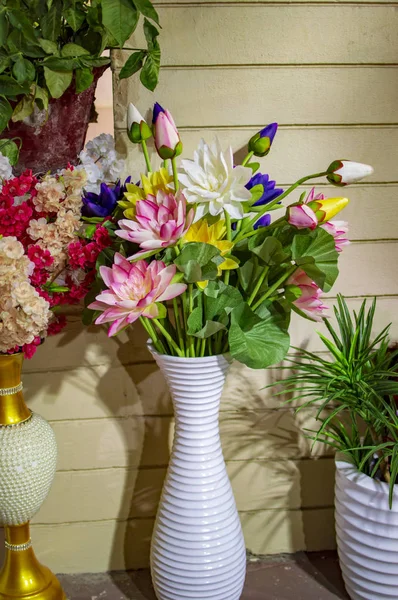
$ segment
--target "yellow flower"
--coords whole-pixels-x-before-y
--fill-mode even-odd
[[[226,234],[226,230],[225,221],[220,220],[209,226],[206,219],[202,219],[192,225],[184,237],[184,242],[200,242],[209,244],[214,246],[220,250],[220,253],[224,260],[218,267],[218,275],[220,276],[224,270],[230,270],[238,267],[238,262],[232,258],[227,256],[231,251],[234,244],[230,241],[223,239]],[[196,284],[203,290],[207,285],[209,281],[201,281]]]
[[[122,200],[118,203],[124,210],[125,217],[129,219],[134,219],[135,215],[135,206],[137,201],[144,199],[149,195],[155,196],[160,189],[168,193],[172,192],[174,190],[168,184],[173,181],[173,177],[168,172],[166,168],[161,168],[159,171],[148,173],[148,175],[141,175],[142,187],[131,184],[126,184],[127,191],[125,195],[126,200]]]

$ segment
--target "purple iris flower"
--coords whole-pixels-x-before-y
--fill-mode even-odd
[[[282,194],[284,190],[280,188],[275,188],[276,182],[269,179],[269,174],[256,173],[245,186],[248,190],[252,189],[255,185],[263,185],[263,193],[261,197],[255,202],[253,206],[257,206],[264,205],[269,203]]]
[[[82,211],[82,215],[88,217],[97,217],[104,218],[111,215],[116,207],[117,203],[123,196],[126,191],[126,183],[130,183],[130,176],[122,187],[120,181],[114,186],[109,186],[105,183],[101,183],[100,189],[100,193],[96,194],[91,192],[87,192],[82,199],[83,204]]]
[[[264,215],[254,224],[254,229],[256,230],[261,227],[266,227],[270,225],[271,221],[271,216],[269,213]]]

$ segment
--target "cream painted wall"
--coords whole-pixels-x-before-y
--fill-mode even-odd
[[[379,295],[378,325],[393,321],[393,338],[398,339],[397,303],[398,291],[398,158],[398,82],[396,41],[398,14],[394,3],[350,2],[196,2],[158,2],[163,30],[161,36],[164,64],[156,96],[141,88],[136,78],[118,83],[117,78],[120,56],[115,55],[115,123],[119,149],[129,149],[130,170],[137,174],[144,163],[138,149],[127,146],[124,121],[126,104],[132,100],[143,113],[156,99],[170,109],[179,125],[188,157],[202,136],[209,140],[216,133],[224,144],[232,143],[237,151],[256,130],[273,119],[280,122],[280,131],[263,169],[285,186],[304,173],[322,170],[336,157],[348,157],[373,164],[376,170],[370,180],[346,190],[352,201],[344,216],[350,220],[352,244],[342,255],[340,280],[327,302],[333,305],[337,291],[345,293],[352,308],[358,307],[362,297]],[[39,557],[58,572],[96,571],[147,566],[151,528],[168,459],[172,429],[172,412],[165,384],[144,346],[144,333],[137,327],[110,341],[100,328],[83,329],[75,316],[64,334],[50,340],[25,367],[26,396],[31,407],[49,419],[56,431],[60,455],[57,475],[51,494],[33,524],[33,538]],[[221,427],[225,455],[242,520],[248,549],[256,554],[334,548],[333,515],[333,459],[324,447],[316,447],[313,455],[301,430],[314,424],[310,410],[297,414],[261,389],[277,375],[273,370],[255,372],[235,364],[230,373],[222,404]],[[322,350],[314,330],[323,328],[295,319],[292,326],[292,345],[306,344],[317,352]],[[328,186],[319,186],[328,195],[334,191]]]

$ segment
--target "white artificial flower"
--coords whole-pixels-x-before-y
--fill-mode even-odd
[[[197,204],[195,219],[197,221],[209,212],[213,216],[221,214],[225,211],[234,219],[241,219],[244,215],[243,202],[250,200],[251,192],[244,187],[252,177],[252,171],[249,167],[237,166],[234,169],[232,148],[230,146],[224,153],[221,149],[218,139],[210,146],[202,139],[194,155],[194,160],[181,160],[182,171],[179,175],[179,180],[183,187],[183,191],[188,203]]]
[[[0,153],[0,192],[2,188],[2,183],[7,180],[12,178],[12,167],[8,158]]]
[[[130,130],[133,124],[136,123],[140,124],[141,122],[145,122],[145,120],[134,104],[130,103],[128,108],[127,115],[127,126],[129,130]]]
[[[87,184],[83,188],[89,192],[99,193],[101,182],[114,183],[120,178],[125,166],[125,161],[121,159],[115,149],[115,142],[113,137],[109,134],[102,134],[88,142],[84,150],[80,153],[79,157],[83,167],[86,171],[88,179]]]
[[[342,186],[358,182],[364,178],[372,174],[374,170],[372,166],[365,164],[347,160],[337,160],[330,165],[327,172],[327,179],[333,184]]]

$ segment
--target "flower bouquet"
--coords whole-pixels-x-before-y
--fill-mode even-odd
[[[85,200],[92,217],[86,217],[88,240],[105,224],[113,243],[98,256],[96,281],[86,299],[85,322],[108,323],[110,337],[139,320],[150,338],[149,346],[171,389],[176,419],[174,445],[153,534],[151,553],[152,578],[158,599],[195,597],[223,600],[238,600],[243,587],[246,564],[245,547],[240,523],[222,455],[218,423],[219,404],[226,373],[232,358],[252,368],[263,368],[283,360],[290,346],[288,330],[292,311],[312,320],[320,320],[327,310],[320,296],[330,290],[338,275],[338,254],[348,242],[346,223],[330,221],[349,202],[346,197],[326,198],[313,190],[296,198],[287,208],[283,202],[300,184],[322,176],[339,187],[358,180],[373,171],[369,166],[347,161],[334,161],[325,171],[304,177],[284,191],[262,172],[253,158],[267,156],[277,131],[277,123],[267,126],[249,140],[247,156],[241,165],[235,164],[231,147],[224,152],[217,140],[210,146],[202,140],[192,159],[176,160],[184,148],[171,114],[156,103],[151,128],[132,104],[128,112],[128,134],[132,143],[141,144],[147,168],[138,183],[126,182],[124,197],[118,200],[122,188],[102,186],[101,194]],[[152,137],[163,164],[159,170],[153,171],[146,143]]]

